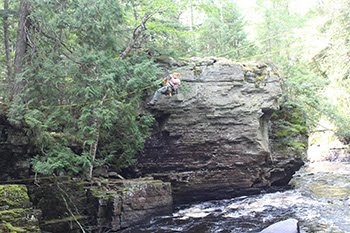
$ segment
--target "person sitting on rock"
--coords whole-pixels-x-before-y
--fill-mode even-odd
[[[148,103],[146,104],[149,105],[154,106],[161,95],[162,94],[166,95],[168,93],[173,94],[171,93],[176,93],[177,90],[180,85],[181,82],[178,76],[179,76],[179,73],[173,73],[170,80],[167,78],[163,87],[159,88],[155,93],[151,101]]]

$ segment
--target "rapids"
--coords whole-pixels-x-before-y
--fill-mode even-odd
[[[350,207],[346,200],[350,195],[350,163],[324,162],[314,162],[306,165],[296,173],[290,183],[293,189],[272,193],[263,193],[258,195],[237,197],[231,199],[210,201],[188,205],[177,206],[173,214],[168,216],[162,216],[154,218],[146,224],[136,226],[130,229],[123,231],[135,233],[139,232],[156,233],[181,232],[196,233],[203,233],[230,232],[236,233],[259,232],[268,226],[276,222],[292,218],[298,219],[301,232],[324,232],[341,233],[350,232]]]

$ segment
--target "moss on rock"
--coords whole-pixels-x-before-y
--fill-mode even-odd
[[[2,226],[1,224],[1,229],[0,227],[1,232],[26,232],[26,229],[25,229],[21,227],[16,227],[11,224],[12,223],[4,222]]]
[[[27,193],[27,189],[25,185],[0,185],[0,217],[1,221],[0,226],[0,232],[40,232],[38,224],[38,220],[36,216],[35,210],[33,210],[32,206]]]
[[[26,186],[22,185],[0,185],[0,205],[3,206],[8,206],[9,208],[28,207],[31,205],[27,192],[27,190]]]

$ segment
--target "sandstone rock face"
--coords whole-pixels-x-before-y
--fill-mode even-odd
[[[29,190],[34,206],[42,211],[42,217],[40,223],[40,227],[43,232],[61,233],[62,232],[82,232],[82,227],[87,232],[113,232],[130,227],[148,220],[155,216],[170,214],[172,212],[173,202],[170,184],[157,180],[147,179],[129,180],[107,179],[95,179],[93,182],[85,183],[81,181],[68,179],[67,177],[58,177],[54,178],[44,178],[39,180],[39,186],[35,185],[30,185]]]
[[[109,181],[109,191],[107,192],[102,188],[94,188],[90,189],[90,196],[89,200],[90,206],[89,211],[90,221],[94,226],[92,230],[100,232],[108,230],[116,231],[133,226],[149,219],[154,216],[170,214],[172,211],[172,207],[173,203],[170,184],[155,180],[124,180],[113,184]],[[93,218],[90,216],[96,216]],[[90,204],[95,203],[95,205]]]
[[[172,182],[175,202],[185,202],[198,200],[222,198],[245,194],[254,193],[265,187],[269,187],[274,181],[280,185],[287,184],[292,173],[302,165],[302,159],[288,158],[288,155],[278,156],[279,160],[276,160],[270,150],[269,133],[269,120],[272,113],[279,108],[278,98],[282,95],[278,77],[271,68],[263,64],[244,65],[223,59],[212,58],[195,65],[186,66],[179,70],[182,86],[180,93],[172,97],[162,97],[155,106],[147,109],[155,115],[157,121],[155,125],[152,137],[147,141],[143,154],[139,157],[137,167],[142,175]],[[185,85],[191,91],[186,91]]]

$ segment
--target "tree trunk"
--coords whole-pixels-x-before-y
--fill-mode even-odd
[[[24,85],[24,81],[23,80],[19,81],[19,76],[22,72],[22,70],[24,63],[24,59],[27,47],[27,31],[28,27],[27,26],[29,21],[28,20],[29,5],[27,1],[28,0],[20,0],[19,17],[19,18],[16,47],[16,51],[14,63],[14,77],[15,79],[13,85],[13,95],[16,96],[21,93],[23,92]]]
[[[29,14],[29,5],[27,0],[20,0],[19,17],[17,36],[16,46],[16,50],[14,64],[14,74],[10,88],[11,92],[11,105],[8,111],[8,118],[12,126],[18,128],[22,127],[24,111],[23,106],[25,102],[22,95],[24,91],[25,81],[21,76],[22,71],[24,63],[24,58],[26,53],[27,47],[27,31],[29,27],[28,12]]]
[[[13,85],[12,68],[12,64],[10,54],[9,40],[8,25],[8,17],[9,16],[5,15],[3,20],[4,36],[4,42],[6,57],[7,69],[7,73],[8,85],[10,92],[9,90],[9,94],[11,100],[13,95],[12,90]],[[4,0],[4,9],[6,13],[8,10],[8,0]]]
[[[145,25],[148,20],[151,16],[149,13],[146,13],[146,14],[142,19],[141,23],[135,29],[133,35],[133,39],[132,37],[127,47],[122,54],[121,53],[120,59],[125,59],[130,53],[133,47],[140,37],[142,32],[145,30]]]
[[[94,165],[93,164],[96,158],[97,148],[99,142],[100,134],[100,129],[101,125],[99,121],[98,121],[96,117],[94,120],[97,123],[96,128],[96,133],[95,131],[93,138],[94,136],[94,141],[90,146],[90,150],[91,164],[89,170],[89,177],[91,180],[93,175],[93,171]]]
[[[89,170],[89,178],[91,179],[93,175],[94,162],[96,157],[96,154],[100,136],[101,124],[100,120],[94,114],[93,119],[93,120],[96,124],[96,131],[93,136],[94,141],[90,146],[90,150],[89,152],[91,160],[91,164]],[[103,107],[102,106],[107,96],[107,94],[105,94],[102,99],[100,103],[99,102],[99,107]],[[95,109],[92,111],[95,112]],[[108,89],[107,93],[109,91]]]

